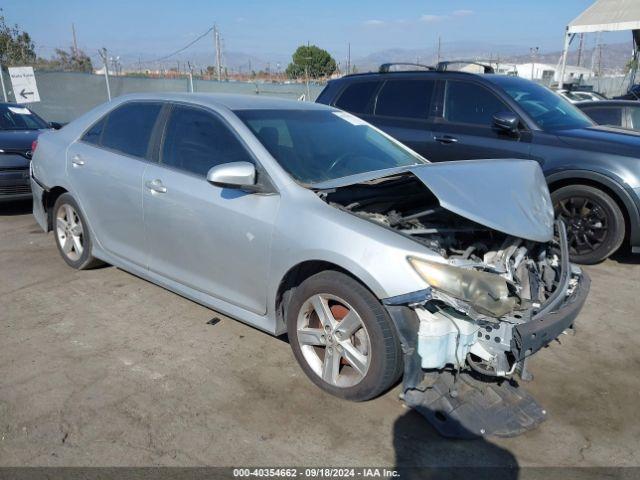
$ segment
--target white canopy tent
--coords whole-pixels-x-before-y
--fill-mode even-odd
[[[576,34],[585,33],[620,31],[632,30],[634,40],[634,59],[637,60],[640,47],[640,0],[597,0],[593,4],[567,25],[565,35],[559,88],[563,87],[567,56],[570,44]]]

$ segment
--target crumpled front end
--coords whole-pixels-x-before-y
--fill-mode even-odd
[[[542,213],[526,222],[502,222],[495,210],[488,213],[484,222],[481,208],[474,211],[468,198],[455,209],[451,203],[460,200],[450,190],[431,189],[426,175],[402,174],[321,192],[320,196],[331,205],[392,230],[425,246],[430,255],[407,255],[407,261],[424,283],[425,289],[382,300],[399,331],[404,351],[405,370],[403,384],[405,402],[425,414],[443,434],[460,437],[490,434],[509,436],[522,433],[544,420],[545,411],[522,389],[517,387],[517,379],[528,380],[527,359],[566,331],[570,331],[587,297],[590,281],[584,272],[570,263],[565,228],[561,222],[553,223],[552,211],[548,213],[551,230],[546,235],[546,221]],[[529,191],[518,195],[507,188],[501,202],[526,199]]]

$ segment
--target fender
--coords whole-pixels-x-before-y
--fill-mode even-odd
[[[547,184],[551,185],[562,180],[578,180],[583,179],[598,183],[613,191],[623,204],[628,215],[630,226],[630,243],[632,247],[640,246],[640,216],[639,207],[629,193],[620,182],[604,174],[587,170],[563,170],[546,176]]]

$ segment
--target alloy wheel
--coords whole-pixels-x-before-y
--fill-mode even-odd
[[[558,215],[564,222],[567,228],[567,236],[570,253],[576,255],[586,254],[594,251],[600,247],[605,241],[607,237],[609,228],[607,215],[604,209],[597,203],[591,199],[585,197],[573,196],[558,201],[556,208]]]
[[[76,210],[70,204],[61,204],[56,213],[56,233],[59,243],[64,254],[68,259],[75,262],[80,259],[84,251],[83,240],[84,231],[81,220]]]
[[[331,294],[316,294],[305,301],[299,312],[297,322],[297,337],[304,359],[315,373],[330,385],[341,387],[350,387],[359,383],[365,376],[369,368],[371,360],[370,354],[371,346],[369,335],[359,313],[344,300]]]

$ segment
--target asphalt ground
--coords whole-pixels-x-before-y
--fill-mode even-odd
[[[592,291],[579,318],[576,336],[565,336],[537,354],[529,364],[535,379],[526,387],[548,411],[548,419],[537,429],[518,437],[459,441],[443,439],[419,414],[405,408],[398,399],[398,387],[372,402],[350,403],[325,394],[308,381],[292,357],[288,343],[219,314],[114,267],[77,272],[67,266],[57,252],[52,234],[44,235],[31,216],[29,204],[0,204],[0,466],[193,466],[304,465],[327,466],[508,466],[523,472],[533,466],[640,466],[640,257],[622,253],[600,265],[585,268],[592,278]]]

